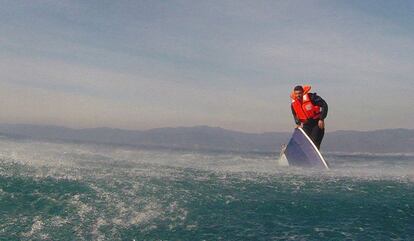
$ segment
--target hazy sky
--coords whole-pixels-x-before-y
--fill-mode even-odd
[[[314,91],[326,99],[330,108],[326,125],[328,130],[347,129],[366,130],[397,127],[412,128],[414,116],[414,1],[345,0],[341,1],[223,1],[156,1],[150,0],[138,1],[16,1],[1,1],[0,20],[0,123],[17,123],[52,124],[79,128],[104,126],[134,129],[145,129],[169,126],[209,125],[251,132],[274,131],[288,131],[294,125],[290,110],[290,91],[294,85],[304,83],[311,84]]]

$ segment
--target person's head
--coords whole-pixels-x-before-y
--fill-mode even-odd
[[[300,85],[296,86],[295,86],[293,91],[294,93],[294,97],[299,100],[302,100],[304,91],[303,87]]]

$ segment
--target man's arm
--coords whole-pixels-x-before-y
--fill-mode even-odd
[[[293,105],[291,105],[291,110],[296,124],[299,125],[301,124],[300,120],[298,119],[294,110]]]
[[[310,94],[310,98],[313,104],[321,107],[322,108],[321,112],[321,116],[320,119],[323,120],[327,117],[328,111],[328,105],[324,99],[323,99],[315,93],[311,93],[313,94]]]

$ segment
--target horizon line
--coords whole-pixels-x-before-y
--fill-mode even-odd
[[[0,123],[0,125],[15,125],[25,126],[48,127],[52,127],[69,129],[74,130],[102,129],[120,130],[125,131],[142,131],[142,132],[160,129],[173,129],[186,128],[191,129],[189,128],[205,127],[213,129],[223,129],[221,130],[236,132],[248,134],[256,134],[277,133],[289,133],[289,131],[275,131],[255,132],[251,132],[231,129],[225,128],[218,126],[202,125],[180,126],[170,126],[160,127],[145,129],[135,129],[123,128],[103,126],[95,127],[78,128],[61,125],[55,124],[43,124],[21,123]],[[327,131],[327,133],[331,133],[344,131],[365,132],[371,132],[387,130],[414,130],[414,129],[405,128],[401,127],[394,128],[388,128],[368,130],[357,130],[347,129],[349,130],[342,129]],[[291,128],[292,130],[295,128]]]

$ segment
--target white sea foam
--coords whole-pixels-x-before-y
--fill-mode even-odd
[[[236,173],[249,172],[260,174],[299,173],[305,174],[309,171],[301,169],[284,167],[278,160],[278,156],[255,155],[224,153],[214,153],[183,151],[141,150],[130,148],[99,145],[91,145],[67,143],[55,143],[36,141],[16,141],[0,139],[0,160],[14,162],[33,167],[38,167],[36,171],[37,177],[51,176],[74,180],[79,180],[84,178],[82,170],[99,170],[103,168],[114,168],[121,169],[128,175],[166,176],[177,175],[176,170],[157,167],[186,168],[208,171]],[[326,158],[332,167],[332,171],[325,172],[327,176],[337,175],[341,176],[380,177],[410,177],[414,175],[414,166],[413,155],[405,153],[397,153],[384,155],[368,153],[326,153]],[[97,179],[106,176],[111,174],[100,171],[95,172]],[[51,168],[41,169],[46,166]],[[342,155],[348,155],[344,159]],[[310,171],[312,175],[315,173]]]
[[[33,221],[32,224],[30,231],[23,233],[22,236],[25,237],[30,238],[37,234],[39,234],[43,228],[44,224],[40,217],[38,216],[36,216]],[[38,236],[41,236],[43,240],[47,238],[47,235],[43,234],[42,236],[42,234]]]
[[[17,141],[0,139],[0,161],[9,165],[9,169],[0,169],[0,176],[15,175],[10,171],[13,164],[18,164],[21,168],[18,173],[38,179],[48,177],[78,182],[85,185],[93,191],[95,200],[85,194],[75,194],[69,199],[69,203],[76,211],[77,218],[84,222],[91,221],[91,230],[76,226],[75,231],[81,240],[90,231],[95,240],[106,240],[106,235],[102,230],[112,230],[140,225],[147,230],[154,229],[153,219],[171,220],[171,230],[177,225],[185,225],[190,230],[196,229],[199,224],[184,224],[189,212],[176,200],[171,200],[166,203],[148,195],[141,196],[140,191],[157,192],[157,185],[148,186],[148,180],[166,178],[170,181],[178,180],[189,175],[196,181],[208,181],[210,172],[225,185],[234,175],[243,181],[249,180],[260,182],[277,177],[279,182],[286,182],[297,192],[304,188],[308,179],[289,177],[296,176],[305,176],[313,178],[327,178],[334,183],[340,178],[377,179],[396,179],[402,181],[414,181],[414,161],[410,155],[388,155],[382,156],[368,155],[369,158],[353,153],[344,159],[340,154],[327,153],[327,159],[333,169],[329,171],[307,170],[300,168],[286,167],[277,162],[279,156],[270,156],[254,154],[214,153],[183,151],[141,150],[130,148],[99,145],[90,145],[67,143],[55,143],[35,141]],[[22,235],[25,237],[41,237],[41,231],[48,222],[55,227],[61,227],[70,223],[70,219],[57,216],[48,219],[35,218],[30,230]],[[232,195],[224,195],[223,199],[228,205],[237,200]],[[355,190],[351,183],[343,186],[343,191],[354,192]],[[189,169],[196,171],[188,173]]]

